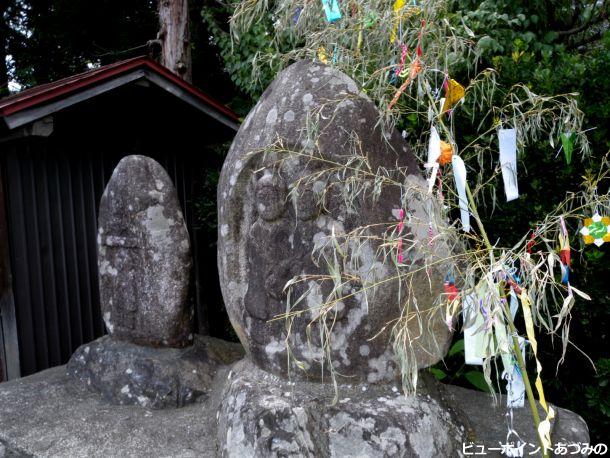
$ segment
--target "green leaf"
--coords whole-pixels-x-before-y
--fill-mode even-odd
[[[450,349],[447,354],[448,358],[458,353],[460,353],[464,351],[464,339],[460,339],[454,343]]]
[[[486,392],[490,392],[489,386],[485,380],[482,372],[476,371],[470,371],[464,374],[465,378],[475,387],[480,390]]]
[[[445,372],[439,369],[432,367],[428,369],[429,370],[437,380],[441,380],[445,378],[447,375]]]
[[[562,133],[560,136],[567,164],[570,165],[572,158],[572,154],[574,146],[575,134],[573,133]]]

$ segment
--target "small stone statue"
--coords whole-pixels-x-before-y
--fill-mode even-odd
[[[82,346],[73,354],[67,366],[67,373],[113,404],[133,404],[156,409],[181,406],[206,400],[218,367],[236,360],[243,352],[238,345],[205,336],[192,336],[193,308],[188,302],[188,290],[191,262],[189,237],[174,186],[164,169],[153,159],[143,156],[127,156],[117,165],[101,199],[98,226],[98,253],[101,305],[104,320],[109,334]]]
[[[100,201],[98,228],[98,257],[101,305],[104,321],[110,335],[119,339],[147,346],[183,347],[192,343],[193,308],[187,303],[191,260],[189,237],[175,188],[165,170],[153,159],[143,156],[132,155],[122,159],[115,169]]]

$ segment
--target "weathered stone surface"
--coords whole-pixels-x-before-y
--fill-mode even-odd
[[[286,283],[295,276],[330,273],[323,259],[317,266],[312,252],[316,247],[326,251],[331,233],[340,237],[359,227],[366,227],[360,243],[350,241],[346,273],[358,278],[343,286],[344,299],[338,302],[329,316],[333,324],[330,353],[336,372],[353,380],[380,382],[392,380],[396,374],[393,352],[389,347],[389,327],[371,341],[388,323],[400,316],[400,305],[411,292],[417,300],[422,326],[415,318],[408,320],[414,357],[419,367],[431,366],[445,354],[451,336],[438,309],[428,312],[442,290],[442,273],[433,268],[419,269],[409,285],[391,279],[397,272],[391,262],[385,262],[379,246],[382,235],[396,225],[402,198],[398,188],[385,187],[376,203],[371,197],[373,183],[347,206],[344,199],[351,171],[339,180],[339,174],[328,171],[330,160],[343,164],[354,157],[350,148],[357,147],[365,155],[373,173],[379,168],[396,169],[396,165],[408,168],[406,179],[412,189],[425,190],[425,184],[416,162],[399,133],[395,131],[387,139],[377,126],[378,110],[350,78],[335,69],[301,60],[283,71],[266,91],[240,128],[224,164],[219,185],[219,217],[218,264],[224,300],[233,325],[242,343],[256,364],[276,374],[287,376],[289,371],[285,346],[286,324],[283,319],[269,321],[286,312]],[[292,324],[290,340],[292,356],[303,363],[304,370],[291,367],[291,378],[312,380],[321,378],[323,349],[315,325],[308,340],[307,327],[332,287],[331,282],[307,281],[293,287],[292,298],[304,297],[297,309],[306,311]],[[407,261],[411,266],[421,267],[424,250],[428,249],[428,225],[433,213],[432,203],[414,191],[407,199],[407,209],[413,220],[406,227],[405,237],[421,244],[423,249],[410,251]],[[271,147],[279,140],[284,148],[300,154],[284,155]],[[444,248],[439,240],[431,250]],[[308,136],[308,128],[316,131],[315,137]],[[313,183],[307,179],[319,173]],[[373,287],[379,281],[382,287]]]
[[[339,398],[336,406],[329,406],[333,396],[333,388],[326,384],[284,381],[255,367],[249,362],[241,361],[231,369],[219,365],[208,396],[200,402],[177,409],[154,410],[136,405],[111,405],[69,377],[63,365],[26,378],[0,384],[0,448],[6,456],[133,457],[168,456],[193,457],[277,457],[282,456],[353,457],[394,455],[432,458],[461,455],[442,453],[442,444],[456,446],[470,442],[496,448],[506,440],[504,398],[494,407],[488,394],[440,384],[424,380],[417,398],[407,399],[390,385],[339,385]],[[553,442],[589,442],[588,432],[582,418],[571,412],[556,407],[557,417],[552,429]],[[536,443],[529,408],[515,410],[514,426],[524,441]],[[491,450],[486,456],[495,457],[507,456]],[[218,344],[221,354],[225,345],[212,339],[210,345]]]
[[[287,383],[255,367],[251,362],[245,360],[235,365],[229,376],[230,380],[222,397],[219,434],[220,456],[231,457],[332,457],[397,457],[410,456],[425,457],[456,456],[466,431],[441,399],[433,397],[423,386],[420,395],[409,397],[402,396],[396,387],[375,385],[340,386],[340,402],[332,406],[333,390],[331,385],[305,382]]]
[[[104,336],[93,342],[81,346],[72,356],[67,366],[68,374],[77,379],[90,389],[101,394],[106,401],[117,404],[134,404],[154,409],[173,407],[181,407],[188,404],[205,400],[209,394],[217,368],[235,361],[244,355],[241,346],[209,337],[196,336],[193,345],[182,349],[145,347]]]
[[[220,387],[215,387],[205,401],[188,405],[179,409],[153,410],[135,405],[110,405],[97,394],[91,392],[67,375],[65,366],[60,366],[25,378],[0,384],[0,443],[6,448],[7,456],[66,457],[76,458],[101,457],[216,457],[217,408],[220,401],[219,396],[227,376],[227,369],[219,368],[216,382],[220,383]]]
[[[509,442],[516,442],[517,438],[513,436],[507,438],[508,421],[505,396],[498,395],[495,405],[492,397],[483,393],[451,385],[441,385],[448,403],[461,413],[460,417],[469,422],[473,430],[471,437],[466,438],[463,442],[472,442],[476,444],[484,444],[486,448],[492,447],[496,448]],[[556,415],[552,422],[551,435],[553,444],[564,444],[589,443],[589,432],[585,421],[577,414],[565,409],[553,405]],[[533,444],[533,448],[527,445],[523,456],[527,456],[536,449],[539,440],[533,424],[533,417],[526,401],[525,407],[513,410],[513,428],[519,435],[521,441],[527,444]],[[544,410],[538,404],[539,418],[545,418]],[[507,456],[496,453],[491,456]]]
[[[498,449],[501,443],[506,443],[507,425],[503,397],[499,395],[498,404],[494,406],[492,398],[484,393],[438,383],[430,377],[424,377],[419,385],[417,396],[405,397],[397,388],[390,385],[360,384],[339,387],[339,399],[335,405],[330,405],[334,393],[331,385],[302,382],[287,382],[254,366],[250,361],[242,360],[234,366],[225,387],[220,408],[219,449],[221,456],[230,458],[235,457],[420,457],[425,458],[462,456],[462,445],[472,443],[484,447],[488,456],[497,457],[506,456],[497,451],[488,451],[490,447]],[[572,412],[556,408],[557,417],[552,426],[553,443],[589,442],[588,430],[582,418]],[[513,426],[523,441],[538,444],[529,409],[515,409]]]
[[[187,304],[188,289],[191,261],[189,238],[175,188],[165,170],[151,158],[133,155],[123,158],[115,169],[100,202],[98,225],[98,257],[101,306],[104,320],[109,333],[116,338],[143,345],[173,347],[182,347],[191,343],[193,308]]]

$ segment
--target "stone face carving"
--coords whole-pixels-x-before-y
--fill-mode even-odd
[[[117,166],[101,198],[98,225],[98,258],[101,306],[104,320],[110,336],[144,346],[184,347],[192,342],[192,329],[193,309],[187,302],[191,260],[189,238],[175,188],[165,170],[151,158],[133,155],[123,158]]]
[[[233,325],[242,343],[256,364],[271,372],[292,378],[321,379],[323,350],[315,326],[309,335],[307,327],[331,289],[331,282],[305,281],[293,287],[292,298],[304,297],[295,310],[306,310],[293,324],[289,341],[293,359],[299,361],[300,368],[288,367],[285,343],[286,323],[283,318],[272,320],[286,312],[287,300],[285,284],[296,275],[328,275],[328,266],[311,256],[313,251],[324,252],[332,234],[341,237],[355,229],[367,226],[362,242],[350,244],[346,271],[361,279],[345,284],[342,295],[347,297],[336,304],[327,319],[333,322],[329,347],[334,369],[354,381],[382,382],[394,378],[396,374],[388,329],[372,340],[386,325],[400,316],[399,302],[405,300],[409,292],[414,294],[421,311],[422,330],[416,318],[410,322],[413,353],[419,367],[431,365],[444,355],[451,336],[440,313],[426,312],[442,291],[442,273],[433,269],[422,269],[408,286],[393,279],[397,269],[379,255],[379,239],[388,228],[387,222],[396,224],[401,198],[398,188],[385,187],[375,204],[370,197],[370,188],[346,204],[346,176],[328,171],[333,162],[344,164],[353,156],[350,149],[356,144],[366,156],[371,169],[406,167],[409,174],[406,178],[414,188],[425,189],[425,182],[419,173],[417,163],[397,131],[386,138],[376,126],[378,113],[374,105],[347,76],[334,69],[307,61],[300,61],[283,71],[266,91],[240,128],[224,164],[219,185],[219,219],[218,264],[224,300]],[[408,211],[414,216],[407,228],[407,237],[426,242],[431,210],[429,202],[415,197],[408,201]],[[422,257],[414,253],[407,261],[414,266],[421,265]],[[279,141],[283,147],[299,154],[283,154],[277,146]],[[372,287],[381,280],[383,287]]]

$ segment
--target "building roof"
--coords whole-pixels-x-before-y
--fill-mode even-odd
[[[211,116],[234,130],[238,129],[239,118],[233,111],[148,57],[142,56],[114,63],[97,68],[50,83],[28,89],[0,100],[0,115],[10,130],[37,120],[62,109],[137,80],[145,79]]]

